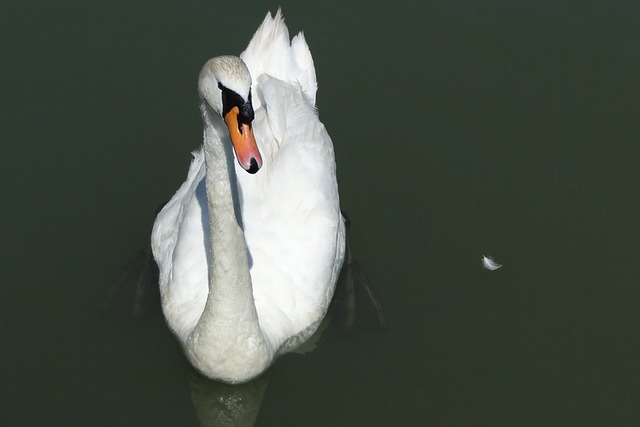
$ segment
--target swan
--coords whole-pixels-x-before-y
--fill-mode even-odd
[[[317,83],[312,57],[302,32],[291,39],[279,9],[274,18],[269,12],[241,56],[220,56],[207,61],[199,74],[198,88],[204,132],[202,148],[194,153],[186,180],[159,213],[154,223],[151,240],[153,255],[158,265],[162,308],[167,324],[177,338],[189,362],[206,377],[228,383],[242,383],[259,376],[281,355],[298,347],[314,333],[328,310],[345,254],[345,224],[340,210],[334,151],[331,140],[315,109]]]

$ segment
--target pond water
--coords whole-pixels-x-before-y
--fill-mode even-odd
[[[257,425],[353,426],[421,425],[434,426],[639,425],[640,372],[638,239],[640,132],[640,4],[636,2],[427,1],[422,3],[342,2],[164,2],[145,0],[131,3],[41,2],[6,5],[0,17],[3,55],[0,106],[3,118],[1,151],[3,273],[0,425],[7,426],[72,425],[101,426],[195,426],[222,423],[219,398],[240,402],[239,414]],[[205,59],[221,54],[240,54],[265,14],[281,5],[292,35],[303,28],[314,57],[319,81],[318,109],[335,145],[342,204],[352,220],[352,248],[385,307],[386,330],[362,328],[345,335],[335,324],[329,325],[311,354],[283,356],[262,380],[241,388],[221,387],[197,377],[189,367],[151,296],[137,316],[132,313],[135,288],[119,288],[117,301],[108,298],[123,269],[146,246],[156,207],[171,196],[185,177],[191,153],[202,141],[195,79]],[[489,255],[504,266],[494,272],[482,268],[482,255]]]

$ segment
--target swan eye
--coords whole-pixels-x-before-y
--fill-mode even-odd
[[[249,125],[254,119],[254,111],[252,106],[252,102],[251,91],[249,91],[248,98],[247,102],[240,106],[240,120]]]
[[[248,100],[246,101],[236,92],[227,88],[218,81],[218,86],[221,90],[222,94],[222,102],[223,106],[222,117],[225,117],[228,112],[235,107],[238,107],[239,111],[238,120],[239,125],[244,124],[251,124],[254,118],[254,112],[251,100],[251,91],[249,91]]]

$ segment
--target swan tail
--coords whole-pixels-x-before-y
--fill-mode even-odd
[[[262,23],[255,33],[244,52],[240,56],[252,72],[254,88],[260,75],[266,74],[287,82],[297,82],[311,102],[315,105],[317,86],[316,74],[312,56],[303,34],[299,33],[290,41],[289,32],[279,8],[274,17],[268,12]]]

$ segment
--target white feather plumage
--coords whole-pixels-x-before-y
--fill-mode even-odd
[[[327,311],[344,256],[345,230],[340,211],[333,145],[315,110],[316,77],[311,54],[301,33],[290,42],[287,28],[279,10],[274,17],[268,14],[241,56],[251,74],[255,116],[253,128],[264,166],[254,175],[249,174],[234,162],[238,191],[243,233],[249,257],[250,277],[257,320],[252,317],[250,306],[245,317],[241,312],[237,321],[224,324],[229,333],[211,332],[211,339],[193,331],[206,316],[216,303],[206,301],[211,292],[209,278],[212,260],[208,219],[210,214],[205,183],[206,170],[203,150],[196,152],[185,182],[159,214],[153,229],[152,248],[160,270],[160,285],[163,309],[167,322],[182,344],[190,361],[207,376],[227,382],[247,381],[264,371],[278,355],[294,349],[314,332]],[[192,349],[198,339],[209,343],[206,352]],[[245,331],[259,329],[257,336]]]
[[[502,265],[495,262],[491,257],[485,256],[483,254],[482,260],[483,266],[487,269],[492,271],[496,270],[501,267],[502,267]]]

